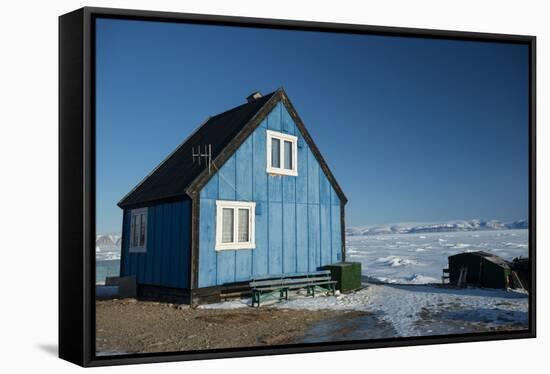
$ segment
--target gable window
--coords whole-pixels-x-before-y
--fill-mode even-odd
[[[254,220],[255,218],[255,202],[229,201],[223,201],[219,200],[215,202],[217,207],[216,222],[216,250],[249,249],[255,248]]]
[[[147,234],[147,208],[142,208],[140,209],[135,209],[131,211],[131,218],[130,243],[129,252],[146,252]]]
[[[278,132],[267,130],[267,173],[293,176],[297,176],[297,137],[295,136]]]

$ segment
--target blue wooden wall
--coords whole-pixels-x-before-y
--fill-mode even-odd
[[[311,271],[317,270],[320,266],[341,261],[341,251],[340,200],[283,104],[279,103],[261,124],[209,181],[200,194],[199,264],[198,287],[205,287],[246,280],[254,276]],[[256,201],[255,233],[256,247],[251,249],[215,251],[216,216],[216,200]],[[268,175],[266,171],[266,128],[298,136],[298,177]]]
[[[175,202],[160,204],[148,207],[147,242],[147,251],[143,253],[129,253],[130,233],[130,210],[125,210],[123,218],[123,246],[122,250],[123,262],[121,272],[121,276],[135,275],[138,283],[143,284],[179,288],[189,288],[189,273],[191,218],[190,213],[191,205],[190,201]]]

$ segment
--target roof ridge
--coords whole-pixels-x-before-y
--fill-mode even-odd
[[[227,110],[210,117],[211,118],[215,118],[222,115],[225,115],[234,111],[241,109],[245,106],[253,104],[257,102],[258,101],[265,99],[269,99],[276,91],[270,92],[272,93],[267,94],[256,100],[251,102],[247,102]]]

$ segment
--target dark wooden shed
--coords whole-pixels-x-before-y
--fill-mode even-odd
[[[490,253],[482,251],[461,253],[448,257],[450,284],[458,284],[462,274],[466,284],[472,284],[483,287],[494,288],[508,288],[511,284],[512,271],[508,263],[500,257]]]

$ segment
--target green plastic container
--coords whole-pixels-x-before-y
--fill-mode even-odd
[[[361,263],[355,262],[342,262],[324,266],[323,269],[331,271],[331,276],[332,280],[337,281],[336,287],[340,292],[344,293],[356,290],[361,288]]]

